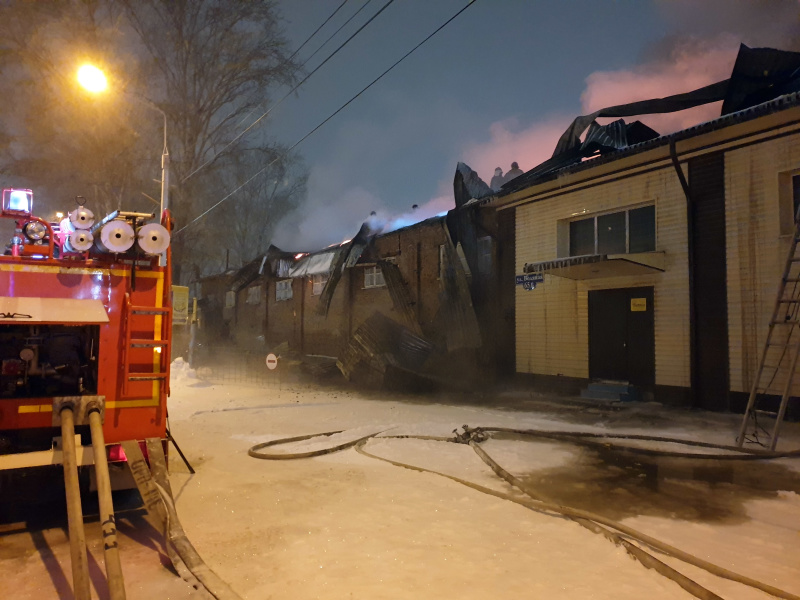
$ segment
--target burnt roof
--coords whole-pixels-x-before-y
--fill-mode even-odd
[[[513,185],[504,187],[495,197],[503,197],[532,185],[552,180],[560,176],[590,169],[603,164],[668,144],[672,141],[679,141],[772,114],[800,105],[800,91],[781,96],[767,102],[740,110],[668,135],[663,135],[653,139],[626,147],[585,161],[567,165],[544,173],[529,172],[513,180]]]
[[[577,117],[561,137],[552,157],[529,171],[504,185],[495,197],[502,197],[535,184],[551,180],[561,175],[586,169],[678,140],[692,137],[784,110],[797,105],[800,91],[800,53],[764,48],[750,49],[742,43],[730,78],[693,91],[663,98],[641,101],[605,108],[590,114]],[[637,122],[628,125],[621,119],[600,127],[594,119],[601,117],[621,117],[657,113],[673,112],[719,100],[723,101],[721,117],[668,135],[659,136],[650,128]],[[584,142],[579,137],[588,127]]]

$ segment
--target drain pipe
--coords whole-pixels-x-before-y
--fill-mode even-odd
[[[75,600],[90,600],[90,584],[84,527],[79,484],[78,478],[73,406],[65,403],[60,412],[63,452],[63,462],[68,520],[68,525],[74,593]]]
[[[694,229],[693,206],[691,191],[678,159],[674,137],[669,139],[670,158],[679,180],[686,200],[687,236],[687,264],[689,295],[689,334],[690,356],[690,400],[692,407],[696,406],[697,374],[696,309],[696,302],[694,252]]]
[[[104,559],[110,596],[110,600],[125,600],[126,596],[117,540],[117,534],[108,467],[102,424],[101,404],[95,401],[88,404],[89,421],[93,448],[98,497],[104,547]]]

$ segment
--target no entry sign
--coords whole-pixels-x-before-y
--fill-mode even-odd
[[[272,353],[271,353],[267,355],[266,360],[266,365],[268,369],[272,370],[276,369],[278,362],[276,355]]]

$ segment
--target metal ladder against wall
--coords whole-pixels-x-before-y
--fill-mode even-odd
[[[775,451],[781,427],[792,391],[792,384],[796,380],[798,357],[800,353],[800,259],[798,253],[798,243],[800,239],[800,208],[795,215],[795,228],[777,293],[766,340],[762,350],[755,379],[753,383],[737,440],[737,444],[740,448],[745,441],[758,443],[759,429],[770,436],[770,450]],[[780,403],[777,411],[760,410],[757,405],[768,394],[776,396],[780,390]],[[762,415],[774,418],[775,422],[771,434],[758,424],[758,418]],[[749,422],[753,426],[752,437],[746,438],[746,432]],[[772,387],[775,383],[784,385],[779,390]]]
[[[136,381],[158,381],[161,394],[165,391],[169,380],[169,361],[170,353],[169,332],[168,328],[170,319],[168,319],[170,308],[158,308],[150,306],[136,306],[131,303],[130,295],[126,293],[123,313],[124,341],[122,361],[123,376],[122,381],[122,398],[129,398],[138,397],[131,394],[130,383]],[[133,315],[151,315],[155,318],[161,316],[160,339],[152,338],[132,338],[132,319]],[[154,369],[150,371],[131,371],[131,350],[138,348],[150,348],[154,351],[159,350],[158,372]]]

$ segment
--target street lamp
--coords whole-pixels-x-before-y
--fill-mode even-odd
[[[161,200],[161,215],[169,206],[169,154],[167,144],[167,117],[165,112],[149,100],[145,98],[129,93],[129,96],[151,109],[158,111],[163,116],[164,130],[162,157]],[[92,93],[101,93],[107,89],[107,81],[103,72],[95,66],[86,64],[80,67],[77,74],[78,82],[83,88]]]

